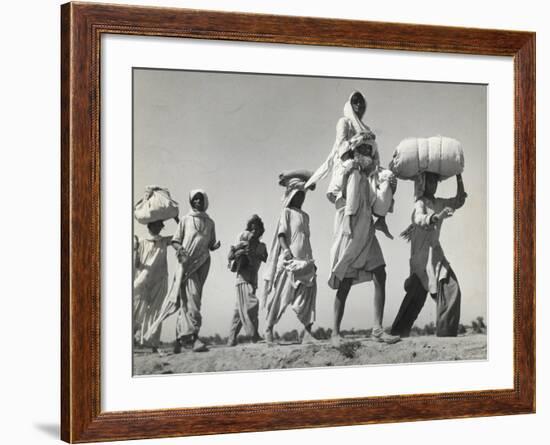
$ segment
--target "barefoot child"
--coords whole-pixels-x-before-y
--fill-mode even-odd
[[[279,184],[286,187],[283,204],[283,208],[271,248],[265,278],[264,298],[267,304],[267,324],[265,338],[268,344],[273,344],[273,327],[280,319],[287,306],[291,306],[305,330],[302,342],[306,343],[316,341],[312,333],[312,326],[315,320],[315,308],[317,288],[316,281],[316,268],[314,263],[310,241],[309,216],[302,208],[306,192],[304,187],[306,180],[301,176],[288,174],[281,177]]]
[[[135,237],[134,248],[134,274],[133,293],[134,303],[133,308],[134,340],[138,345],[151,347],[153,352],[161,353],[159,349],[161,330],[161,324],[157,327],[149,339],[145,340],[144,335],[159,314],[168,286],[167,248],[171,240],[171,236],[161,236],[160,232],[165,227],[163,221],[155,221],[147,224],[149,235],[141,239]]]
[[[458,332],[461,294],[459,285],[455,274],[444,254],[439,241],[440,233],[444,219],[451,217],[455,211],[464,205],[466,197],[461,175],[457,175],[457,192],[454,198],[446,199],[434,197],[440,177],[436,174],[427,172],[420,175],[415,181],[415,206],[412,216],[412,224],[400,235],[411,242],[410,275],[405,282],[406,294],[392,327],[392,334],[403,336],[408,336],[413,325],[425,302],[428,292],[437,303],[436,336],[456,336]]]
[[[231,324],[228,343],[229,346],[236,346],[238,333],[244,325],[247,335],[252,336],[252,341],[256,343],[260,338],[258,331],[258,309],[259,303],[256,294],[258,279],[258,272],[261,262],[267,261],[267,252],[266,245],[259,241],[265,230],[263,222],[258,215],[253,215],[247,222],[245,231],[240,234],[237,244],[231,247],[229,255],[229,265],[232,271],[236,273],[236,304]]]

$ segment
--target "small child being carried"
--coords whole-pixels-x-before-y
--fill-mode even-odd
[[[393,211],[393,197],[397,188],[397,179],[391,171],[383,168],[378,165],[375,154],[376,150],[374,146],[370,141],[374,135],[358,134],[350,142],[350,148],[341,155],[342,167],[341,182],[339,186],[343,198],[345,199],[347,181],[353,170],[357,170],[368,176],[373,175],[378,189],[382,189],[382,194],[386,199],[377,201],[373,208],[373,213],[377,218],[374,224],[374,228],[382,232],[390,239],[394,238],[390,232],[385,217],[386,213]]]

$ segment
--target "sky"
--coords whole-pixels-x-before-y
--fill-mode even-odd
[[[486,85],[404,81],[166,70],[134,69],[134,151],[133,203],[140,199],[146,186],[154,184],[169,188],[173,198],[180,203],[180,216],[189,211],[188,194],[191,189],[203,188],[210,197],[209,214],[215,222],[217,235],[223,247],[211,254],[212,261],[202,298],[203,335],[227,335],[235,303],[235,276],[227,268],[227,254],[251,214],[256,213],[262,217],[267,231],[262,239],[269,247],[280,211],[284,189],[277,184],[279,172],[302,167],[314,171],[326,158],[334,143],[336,123],[343,114],[343,106],[354,89],[361,91],[367,99],[368,107],[363,120],[376,134],[382,165],[386,167],[398,142],[408,137],[449,136],[462,142],[465,159],[464,182],[468,197],[465,206],[444,222],[441,237],[443,249],[457,276],[462,290],[461,323],[468,324],[479,315],[486,318],[487,296],[487,95]],[[399,181],[393,212],[386,219],[395,239],[390,241],[377,231],[387,267],[386,301],[384,325],[391,326],[404,295],[403,283],[409,274],[410,245],[397,236],[409,225],[413,204],[413,182]],[[331,327],[334,291],[328,287],[329,255],[333,232],[334,208],[325,195],[329,178],[325,178],[306,198],[303,208],[310,215],[311,241],[318,272],[317,319],[315,326]],[[373,283],[354,285],[348,298],[342,329],[369,329],[373,324]],[[419,327],[435,320],[435,304],[429,297],[416,323]],[[281,333],[301,326],[290,308],[275,329]],[[456,180],[451,178],[439,184],[436,196],[451,197],[456,193]],[[163,324],[162,341],[172,341],[175,336],[175,316]],[[172,235],[177,227],[174,221],[168,221],[162,235]],[[147,235],[147,228],[135,222],[134,233],[139,237]],[[169,249],[169,274],[175,269],[175,254]],[[260,314],[260,329],[265,327],[263,310]]]

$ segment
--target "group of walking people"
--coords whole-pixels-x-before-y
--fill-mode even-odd
[[[335,143],[325,162],[313,173],[303,169],[281,173],[278,184],[284,188],[283,205],[269,249],[261,240],[265,229],[261,216],[253,215],[229,251],[228,267],[236,276],[236,303],[231,319],[228,345],[235,346],[242,328],[254,342],[261,340],[258,321],[261,305],[265,308],[266,326],[263,338],[267,344],[275,343],[273,329],[289,305],[304,328],[302,343],[316,342],[313,330],[316,315],[317,271],[311,247],[309,216],[302,208],[307,194],[326,176],[331,175],[327,196],[335,211],[333,242],[330,254],[330,274],[327,284],[335,290],[332,343],[342,343],[341,327],[346,301],[352,286],[369,281],[374,283],[374,325],[371,336],[376,341],[392,344],[408,335],[429,293],[437,304],[436,335],[441,336],[457,336],[460,313],[460,287],[439,243],[442,222],[465,203],[466,195],[461,176],[457,175],[457,193],[453,199],[435,198],[439,177],[432,173],[421,173],[415,179],[415,201],[410,225],[401,235],[411,243],[410,274],[405,283],[406,294],[389,334],[383,327],[386,279],[385,261],[377,236],[377,230],[393,239],[385,220],[386,213],[392,212],[398,179],[388,170],[381,168],[375,133],[362,121],[368,104],[361,92],[354,92],[345,103],[343,117],[337,122]],[[149,236],[134,242],[134,339],[137,344],[149,346],[159,352],[161,324],[169,316],[177,312],[175,352],[188,345],[197,353],[208,349],[200,339],[202,291],[210,268],[210,252],[221,247],[216,235],[214,222],[207,213],[209,197],[204,190],[192,190],[189,195],[191,211],[182,218],[173,237],[160,236],[163,221],[148,223]],[[169,288],[168,283],[167,256],[169,245],[174,249],[179,263]],[[264,266],[263,281],[258,278],[262,262]]]

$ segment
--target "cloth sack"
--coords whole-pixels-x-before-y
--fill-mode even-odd
[[[286,187],[288,186],[291,180],[296,179],[303,180],[301,181],[306,182],[312,177],[312,172],[308,170],[300,169],[292,170],[282,172],[279,176],[279,185]],[[311,190],[315,188],[314,186],[310,186]]]
[[[452,138],[441,136],[426,138],[409,138],[405,139],[399,143],[394,152],[393,157],[389,165],[390,170],[400,179],[412,179],[421,173],[428,172],[439,174],[442,180],[462,173],[464,169],[464,156],[461,143],[457,140]]]
[[[134,211],[135,219],[142,224],[147,224],[156,221],[162,220],[162,221],[178,217],[179,211],[179,204],[171,198],[169,190],[158,186],[148,186],[146,188],[144,196],[136,203]]]
[[[317,267],[315,265],[314,260],[302,260],[293,258],[293,259],[284,261],[283,266],[287,271],[291,273],[291,283],[293,288],[297,288],[298,286],[302,284],[308,287],[312,286],[315,281]]]
[[[247,241],[242,241],[235,245],[236,246],[231,246],[228,257],[228,267],[232,273],[236,273],[242,268],[246,267],[249,262],[248,257],[246,253],[248,248],[249,242]]]

